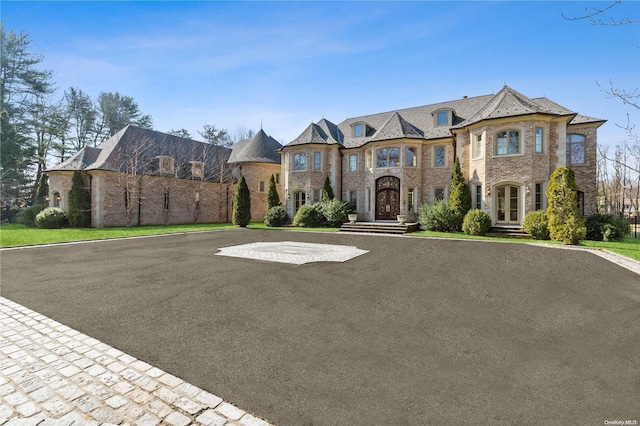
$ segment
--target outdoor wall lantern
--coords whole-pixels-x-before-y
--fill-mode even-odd
[[[486,195],[488,198],[491,194],[491,188],[489,187],[487,187],[486,191]]]
[[[531,191],[531,189],[529,185],[526,185],[525,192],[526,190],[526,194],[527,196],[530,195]]]

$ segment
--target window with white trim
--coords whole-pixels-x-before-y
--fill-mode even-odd
[[[313,170],[317,170],[315,171],[321,170],[321,152],[315,152],[313,153],[314,159],[313,166]]]
[[[478,209],[482,209],[482,184],[477,184],[475,187],[475,208]]]
[[[442,187],[438,187],[434,188],[434,201],[441,201],[445,200],[446,194],[446,188]]]
[[[160,156],[158,157],[159,163],[159,169],[160,173],[174,173],[175,169],[175,162],[173,158],[168,156]]]
[[[355,211],[357,210],[358,193],[359,192],[351,190],[353,191],[349,191],[349,202],[351,209]]]
[[[390,148],[381,148],[376,151],[377,161],[376,167],[380,168],[391,167],[396,167],[400,166],[400,148],[394,147]]]
[[[200,178],[204,177],[204,163],[202,162],[194,161],[190,164],[192,164],[192,169],[191,171],[192,177],[196,177]]]
[[[409,188],[407,191],[407,207],[409,212],[413,212],[414,210],[415,196],[415,192],[414,188]]]
[[[259,184],[259,191],[260,193],[264,193],[265,191],[265,181],[260,181]]]
[[[417,165],[417,161],[416,148],[412,147],[406,147],[405,150],[405,167],[416,167]]]
[[[473,159],[477,159],[482,158],[483,150],[483,134],[479,134],[474,136],[476,137],[473,139],[472,148],[472,157]]]

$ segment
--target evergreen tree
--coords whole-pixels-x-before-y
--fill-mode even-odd
[[[277,190],[274,177],[272,174],[270,177],[269,183],[268,194],[268,209],[271,209],[273,207],[282,205],[281,204],[280,199]]]
[[[46,205],[46,198],[49,192],[48,177],[44,172],[41,176],[38,186],[37,194],[35,202],[36,205]]]
[[[547,209],[549,233],[552,240],[574,245],[584,238],[586,233],[585,220],[580,218],[578,204],[577,187],[575,181],[575,175],[572,169],[564,167],[559,167],[551,175],[547,191]]]
[[[327,176],[325,180],[324,185],[322,192],[321,200],[322,202],[326,202],[331,200],[335,198],[329,177]]]
[[[459,160],[456,156],[452,173],[449,198],[449,205],[456,215],[459,229],[467,212],[471,209],[471,194],[469,186],[465,182],[461,169]]]
[[[85,182],[80,172],[75,171],[73,175],[71,189],[69,193],[69,206],[68,219],[71,226],[76,227],[91,227],[91,206],[90,193],[85,187]]]
[[[232,223],[241,227],[246,227],[249,223],[251,219],[251,206],[250,193],[244,177],[242,174],[236,186],[234,197],[233,208]]]

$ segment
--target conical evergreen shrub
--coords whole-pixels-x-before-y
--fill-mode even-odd
[[[75,171],[72,178],[72,186],[69,195],[69,210],[67,216],[70,226],[86,228],[91,226],[91,206],[90,193],[85,187],[84,179],[79,171]]]
[[[268,209],[271,209],[273,207],[280,206],[281,204],[278,192],[276,187],[275,180],[273,175],[272,174],[269,180],[268,194],[267,199],[268,197]]]
[[[234,197],[233,208],[232,223],[241,227],[245,227],[250,223],[251,217],[251,206],[250,193],[244,177],[242,174],[236,186]]]

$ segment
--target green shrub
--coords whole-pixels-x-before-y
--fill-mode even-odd
[[[80,172],[75,171],[72,180],[72,186],[69,195],[69,205],[68,218],[70,226],[77,227],[86,228],[91,226],[91,201],[90,192],[85,187],[85,181]]]
[[[488,213],[482,210],[478,209],[468,211],[463,220],[462,229],[465,234],[472,235],[483,235],[489,231],[492,227],[491,218]]]
[[[337,227],[341,226],[344,222],[348,221],[348,216],[350,208],[350,203],[342,201],[335,199],[329,201],[325,201],[320,204],[321,211],[326,221],[329,226]]]
[[[278,192],[276,187],[274,175],[272,174],[269,179],[268,194],[267,198],[268,202],[268,210],[276,206],[280,206],[281,204]]]
[[[45,209],[36,215],[35,221],[38,228],[51,229],[57,229],[66,226],[68,222],[65,213],[62,209],[55,207],[50,207]]]
[[[611,241],[622,241],[630,232],[630,223],[626,220],[617,218],[612,215],[606,214],[595,214],[588,217],[586,221],[586,235],[585,239],[589,240],[610,242]]]
[[[555,241],[560,241],[566,244],[576,244],[585,237],[586,231],[585,221],[579,217],[577,187],[575,181],[575,175],[572,169],[564,167],[559,167],[551,174],[547,191],[547,212],[549,220],[549,226],[550,238]]]
[[[330,180],[328,176],[326,176],[321,196],[321,200],[322,202],[329,201],[335,198],[334,195],[333,189],[332,189]]]
[[[236,187],[233,204],[232,223],[241,227],[245,227],[250,223],[251,217],[251,206],[250,193],[245,179],[243,175],[241,175]]]
[[[277,205],[279,206],[270,207],[266,214],[264,222],[266,226],[273,227],[281,226],[285,224],[288,219],[288,216],[285,209],[281,206]]]
[[[459,158],[456,157],[452,172],[449,196],[449,205],[456,215],[456,220],[454,229],[455,231],[460,230],[466,214],[471,208],[471,194],[469,186],[465,181],[461,170]]]
[[[44,210],[45,207],[42,205],[37,204],[37,205],[30,206],[22,210],[19,214],[19,223],[29,227],[36,227],[36,218],[37,214]]]
[[[419,222],[424,230],[428,230],[446,232],[450,232],[456,229],[458,221],[458,218],[447,202],[443,201],[439,201],[433,204],[426,204],[419,207]]]
[[[293,225],[299,227],[316,227],[321,226],[324,221],[324,217],[321,210],[320,204],[315,204],[311,205],[304,205],[299,208],[293,220]]]
[[[550,240],[550,235],[548,225],[548,216],[545,210],[539,210],[537,211],[533,211],[527,214],[524,219],[523,226],[524,231],[531,235],[538,240]]]

